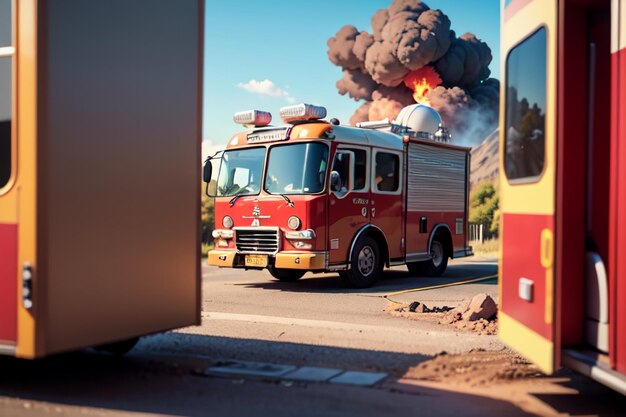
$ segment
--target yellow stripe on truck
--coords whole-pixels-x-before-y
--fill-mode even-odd
[[[499,338],[516,350],[528,359],[535,363],[544,373],[549,374],[554,373],[554,347],[553,343],[512,318],[501,311],[498,312],[499,328]]]

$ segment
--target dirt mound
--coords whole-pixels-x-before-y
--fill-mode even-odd
[[[484,386],[491,385],[506,381],[538,377],[543,375],[538,368],[520,356],[509,350],[498,352],[479,351],[470,352],[466,354],[450,355],[443,352],[431,359],[408,370],[404,378],[432,382],[444,382],[448,384],[460,384],[474,386]]]
[[[439,324],[451,325],[460,330],[472,331],[482,335],[493,335],[497,334],[497,306],[492,297],[484,293],[476,295],[470,299],[465,300],[455,307],[444,306],[440,307],[429,307],[423,303],[415,301],[408,305],[395,303],[390,305],[387,310],[392,316],[414,319],[429,319],[435,321]]]
[[[492,297],[484,293],[480,293],[470,299],[465,300],[458,306],[444,315],[439,321],[440,324],[450,324],[460,329],[469,330],[482,334],[493,335],[497,333],[497,306]]]

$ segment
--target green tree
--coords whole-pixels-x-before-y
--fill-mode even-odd
[[[475,186],[470,193],[469,221],[472,223],[483,224],[486,229],[493,234],[497,236],[499,224],[499,196],[496,188],[494,184],[489,182],[485,182]]]
[[[499,209],[494,212],[493,218],[490,229],[489,230],[492,235],[497,236],[498,236],[499,231],[500,215],[500,211]]]

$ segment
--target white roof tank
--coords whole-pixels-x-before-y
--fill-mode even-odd
[[[405,107],[401,110],[393,124],[401,126],[401,127],[413,132],[425,132],[433,135],[439,130],[442,120],[438,112],[429,106],[422,104],[414,104]]]

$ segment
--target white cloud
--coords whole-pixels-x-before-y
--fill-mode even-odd
[[[251,93],[268,96],[275,97],[283,97],[290,103],[296,102],[294,98],[290,96],[288,92],[277,86],[272,81],[267,79],[260,81],[253,79],[246,83],[238,83],[236,86],[247,91]]]
[[[224,145],[220,146],[215,144],[209,139],[206,139],[201,142],[202,149],[201,147],[202,161],[205,161],[207,157],[211,156],[216,152],[220,150],[222,150],[226,147]]]

